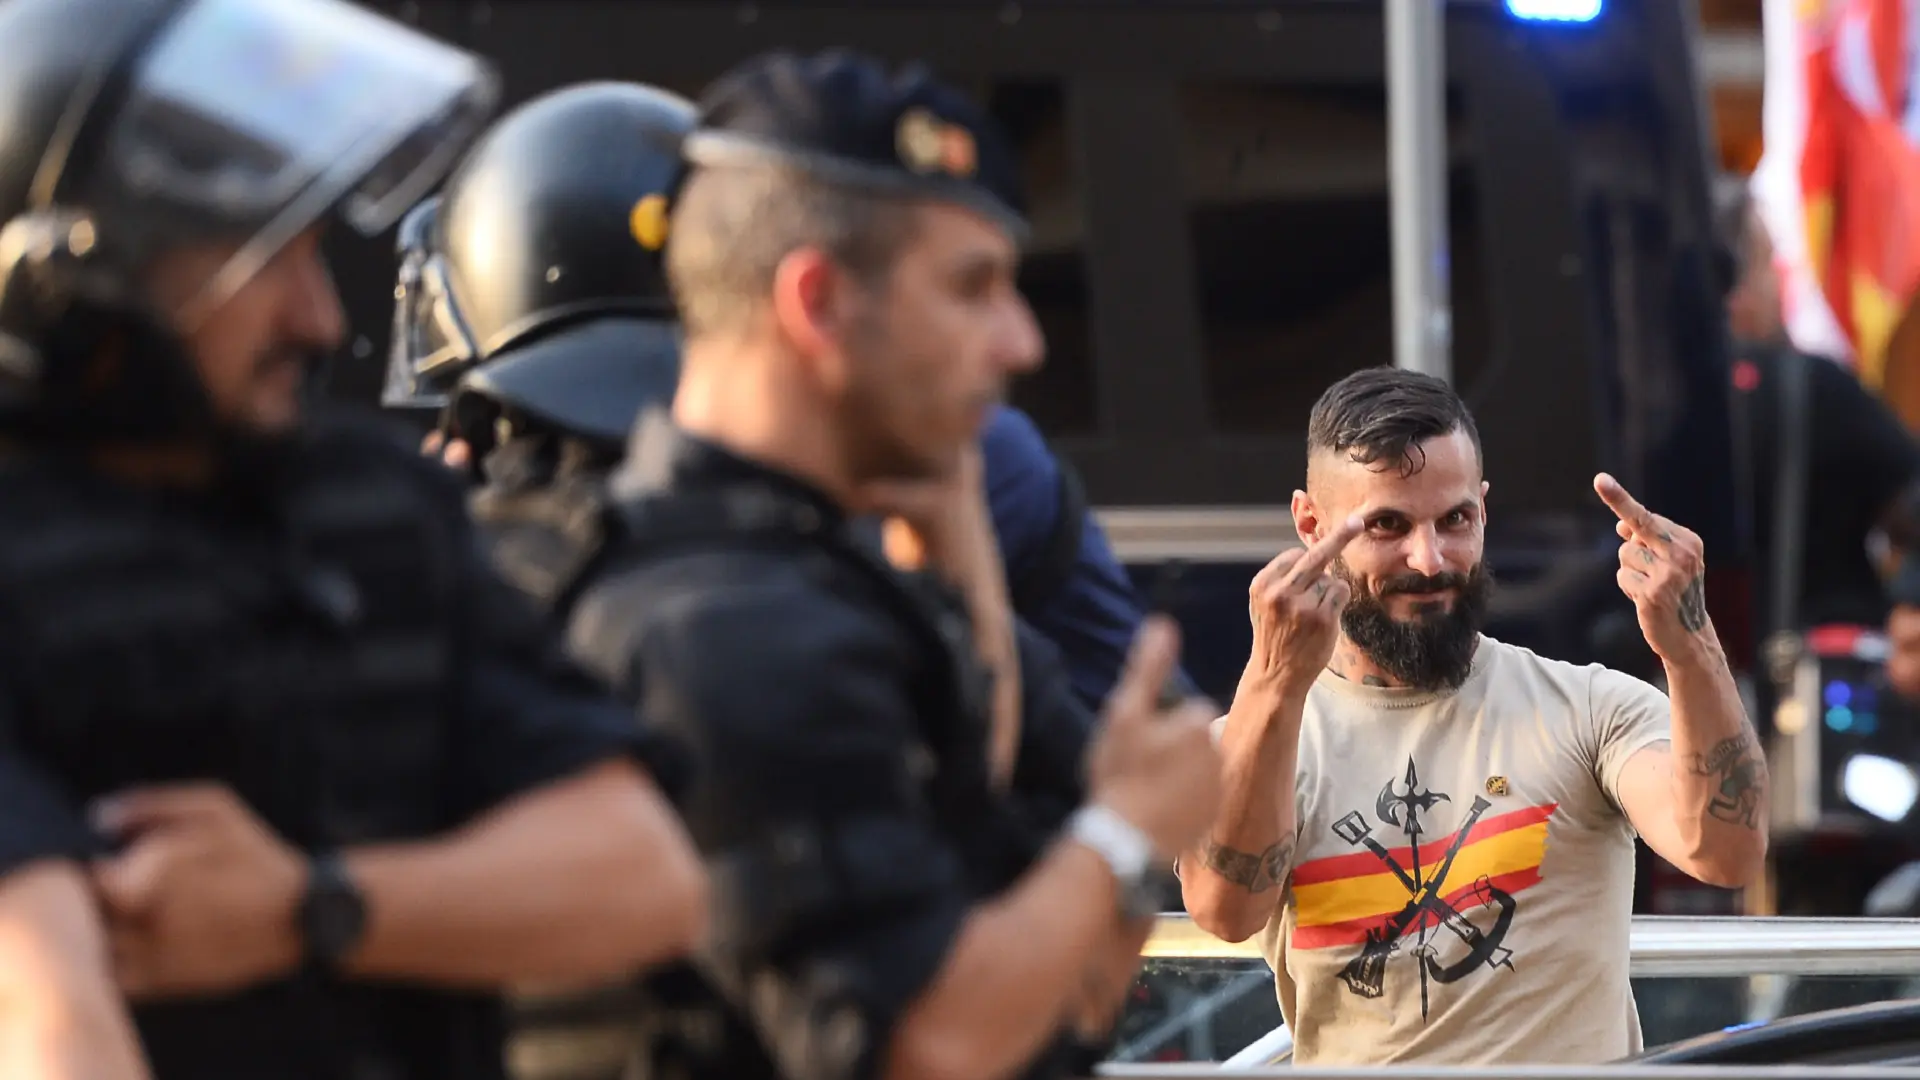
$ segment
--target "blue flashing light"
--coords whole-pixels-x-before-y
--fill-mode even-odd
[[[1571,23],[1584,23],[1592,21],[1600,15],[1604,0],[1505,0],[1507,11],[1516,18],[1529,21]]]
[[[1823,698],[1826,705],[1831,708],[1845,708],[1851,703],[1853,695],[1853,688],[1846,682],[1837,680],[1827,683],[1824,689]]]
[[[1837,707],[1828,709],[1825,715],[1826,725],[1835,732],[1846,732],[1852,727],[1854,719],[1853,714],[1847,709],[1843,707]]]

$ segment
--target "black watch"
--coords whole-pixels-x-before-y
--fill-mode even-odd
[[[300,923],[308,962],[326,971],[335,970],[346,955],[359,944],[366,927],[366,903],[363,895],[349,874],[343,860],[337,854],[325,853],[310,858],[307,888],[300,907]]]

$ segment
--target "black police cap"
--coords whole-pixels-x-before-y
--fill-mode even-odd
[[[1025,235],[1024,201],[1013,151],[993,121],[962,93],[937,81],[926,68],[914,64],[892,74],[873,57],[846,50],[833,50],[806,57],[783,51],[764,54],[742,64],[712,84],[700,101],[700,123],[683,145],[686,161],[697,168],[772,162],[812,174],[829,183],[886,194],[953,201],[993,219],[1017,236]]]

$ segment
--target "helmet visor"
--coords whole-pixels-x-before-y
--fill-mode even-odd
[[[146,50],[76,201],[92,216],[116,264],[138,271],[164,251],[185,245],[219,243],[235,252],[193,288],[168,293],[191,296],[180,315],[189,321],[225,301],[291,240],[335,209],[355,229],[370,236],[390,226],[440,179],[485,122],[498,93],[495,77],[480,59],[340,0],[192,0]]]
[[[424,201],[404,217],[397,238],[399,273],[395,291],[395,312],[381,404],[396,408],[438,408],[447,404],[448,393],[475,359],[469,330],[461,323],[458,307],[451,295],[443,261],[433,253],[432,235],[436,224],[439,198]]]

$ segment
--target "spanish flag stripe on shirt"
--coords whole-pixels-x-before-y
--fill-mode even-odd
[[[1309,949],[1363,943],[1369,932],[1386,926],[1415,896],[1373,852],[1362,851],[1314,860],[1295,869],[1293,882],[1296,928],[1290,940],[1293,948]],[[1461,910],[1480,906],[1483,883],[1513,894],[1538,882],[1547,839],[1548,820],[1558,804],[1546,804],[1504,814],[1476,823],[1457,855],[1438,893]],[[1423,876],[1438,870],[1457,833],[1422,841],[1419,858]],[[1390,849],[1392,859],[1412,877],[1414,863],[1411,845]]]

